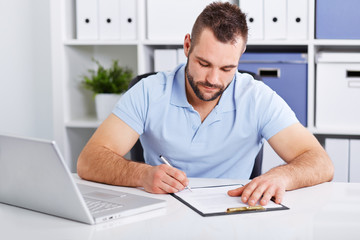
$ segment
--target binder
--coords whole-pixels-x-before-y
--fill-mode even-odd
[[[76,0],[76,21],[77,35],[77,39],[83,40],[94,39],[98,39],[98,0]]]
[[[330,158],[333,162],[335,170],[334,177],[332,181],[335,182],[348,182],[349,150],[349,139],[344,139],[326,138],[325,141],[325,149],[328,154]]]
[[[254,39],[252,40],[256,40],[263,39],[264,37],[264,0],[241,0],[240,3],[240,7],[242,11],[246,14],[247,22],[249,30],[249,40]]]
[[[100,0],[99,3],[99,39],[120,39],[120,4],[119,0]]]
[[[267,39],[286,39],[286,31],[287,15],[286,0],[265,0],[264,3],[264,38]]]
[[[212,2],[212,0],[195,0],[197,1],[189,0],[147,0],[147,38],[150,40],[172,40],[181,41],[187,33],[191,33],[192,27],[197,17],[205,7],[208,4]]]
[[[137,1],[133,0],[120,0],[120,31],[121,39],[131,40],[135,40],[137,37],[137,4],[136,6]]]
[[[175,198],[193,210],[200,215],[204,217],[238,214],[261,212],[281,210],[288,210],[289,208],[281,204],[277,204],[271,200],[266,206],[262,206],[258,204],[254,206],[250,206],[242,202],[240,197],[232,197],[227,195],[228,191],[242,186],[244,186],[240,184],[231,184],[227,185],[208,186],[198,187],[191,187],[191,191],[186,189],[182,191],[176,193],[170,194]]]
[[[316,0],[315,27],[315,35],[317,39],[360,39],[360,29],[357,25],[360,21],[360,13],[359,15],[360,1],[358,0]]]
[[[360,183],[360,139],[351,139],[350,142],[350,171],[349,181],[352,182],[356,182]]]
[[[162,71],[170,71],[174,69],[177,65],[177,50],[175,49],[155,49],[154,52],[154,70],[155,72]]]
[[[290,39],[307,39],[308,17],[308,0],[287,0],[287,38]]]

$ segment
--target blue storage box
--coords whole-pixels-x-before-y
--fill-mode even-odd
[[[360,39],[360,29],[358,25],[360,24],[360,16],[359,12],[360,6],[360,0],[316,0],[316,38],[321,39]]]
[[[264,83],[271,87],[279,95],[285,100],[295,113],[300,122],[305,126],[307,126],[307,55],[300,53],[245,53],[241,58],[238,67],[239,70],[251,71],[261,76]]]

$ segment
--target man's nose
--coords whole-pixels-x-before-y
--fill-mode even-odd
[[[216,68],[211,68],[208,73],[207,75],[207,79],[206,79],[210,84],[214,85],[218,85],[219,83],[219,79],[220,75],[219,70],[215,69]]]

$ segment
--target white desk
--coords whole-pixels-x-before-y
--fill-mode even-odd
[[[80,240],[85,239],[190,239],[280,239],[334,239],[338,240],[353,239],[360,239],[360,183],[326,183],[316,186],[287,192],[283,202],[291,210],[210,217],[202,217],[169,195],[152,195],[139,189],[108,186],[106,188],[136,193],[140,195],[148,195],[167,200],[168,206],[164,209],[126,218],[112,222],[93,226],[14,207],[0,204],[0,239],[35,239],[39,240],[70,239]],[[215,179],[190,179],[190,185],[195,186],[230,183],[229,180]],[[232,183],[242,181],[230,181]],[[97,184],[86,182],[91,185]]]

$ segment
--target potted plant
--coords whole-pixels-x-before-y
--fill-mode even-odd
[[[93,59],[97,66],[97,70],[91,69],[88,70],[90,76],[85,75],[82,82],[83,86],[87,89],[92,91],[95,96],[95,104],[97,116],[98,120],[104,120],[111,112],[116,103],[120,98],[123,93],[127,90],[130,82],[133,77],[133,73],[131,69],[124,67],[119,66],[118,60],[113,60],[110,68],[104,68],[98,61]]]

